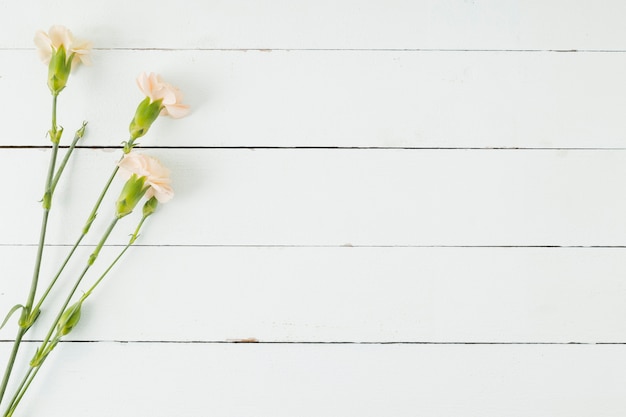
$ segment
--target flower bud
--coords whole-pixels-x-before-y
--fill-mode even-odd
[[[73,57],[67,58],[64,46],[60,46],[57,50],[54,51],[49,62],[48,85],[53,94],[58,95],[65,87],[71,71],[72,61]]]
[[[63,336],[69,334],[78,323],[81,317],[81,313],[82,301],[79,301],[68,308],[67,308],[59,320],[57,324],[57,333]]]
[[[116,203],[116,217],[119,219],[131,213],[150,186],[145,184],[146,180],[145,176],[140,177],[135,174],[133,174],[127,181],[124,186]]]
[[[155,196],[153,196],[144,204],[143,209],[143,217],[147,217],[151,215],[156,209],[158,205],[158,201]]]
[[[131,137],[133,140],[143,136],[147,133],[150,127],[159,115],[162,109],[162,99],[153,101],[147,96],[138,106],[134,117],[130,124],[129,129]]]

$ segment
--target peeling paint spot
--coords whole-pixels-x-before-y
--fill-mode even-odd
[[[242,339],[237,339],[229,340],[229,342],[234,343],[259,343],[259,340],[255,338],[246,338]]]

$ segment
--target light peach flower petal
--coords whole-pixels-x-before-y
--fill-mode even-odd
[[[152,184],[151,188],[146,192],[146,198],[148,199],[153,196],[161,203],[165,203],[169,201],[173,198],[174,194],[173,190],[171,186],[167,184],[162,184],[160,185],[156,184]]]
[[[159,202],[164,203],[172,199],[174,193],[170,183],[170,171],[160,163],[157,159],[141,154],[134,152],[125,155],[118,165],[121,170],[122,175],[127,178],[134,174],[142,177],[146,177],[146,184],[150,186],[146,194],[146,198],[151,198],[153,195]]]
[[[186,116],[190,113],[190,109],[189,105],[181,104],[175,104],[173,105],[165,106],[164,110],[166,111],[169,116],[175,119],[182,118]]]
[[[34,40],[35,46],[36,44],[38,54],[41,60],[45,63],[49,63],[52,55],[52,43],[50,39],[47,34],[43,31],[37,31]]]
[[[67,52],[71,43],[72,37],[71,32],[66,28],[62,26],[56,25],[49,28],[48,35],[54,48],[57,49],[62,45],[64,46]]]
[[[154,93],[157,87],[158,83],[155,74],[142,72],[137,79],[137,83],[141,91],[148,97],[153,101],[157,99]]]
[[[142,72],[137,79],[137,84],[139,88],[151,101],[162,100],[163,107],[160,114],[164,116],[168,115],[174,118],[180,118],[186,116],[189,112],[189,106],[182,103],[183,97],[181,92],[175,87],[163,81],[160,75],[153,73],[148,73]]]
[[[92,47],[91,43],[87,41],[75,39],[70,30],[63,26],[56,25],[51,27],[48,32],[38,31],[35,36],[34,40],[40,58],[47,64],[50,60],[53,52],[63,46],[66,52],[68,59],[73,53],[72,64],[72,70],[76,68],[79,63],[90,65],[91,61],[90,55]]]
[[[92,43],[88,41],[80,40],[75,39],[72,43],[70,47],[70,53],[74,53],[73,63],[72,61],[73,66],[79,63],[86,65],[91,65],[92,63],[90,54],[92,47]]]

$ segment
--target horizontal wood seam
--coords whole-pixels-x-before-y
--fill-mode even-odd
[[[243,339],[241,340],[212,340],[208,341],[196,340],[183,341],[169,340],[63,340],[59,343],[77,344],[90,343],[108,343],[131,344],[197,344],[204,345],[227,344],[255,344],[278,345],[473,345],[484,346],[499,345],[497,346],[510,345],[516,346],[525,345],[556,346],[585,346],[626,345],[626,342],[516,342],[492,342],[484,341],[472,342],[454,341],[450,342],[434,341],[366,341],[362,342],[356,341],[260,341]],[[43,340],[29,339],[23,342],[39,343]],[[11,343],[13,340],[0,340],[0,343]]]
[[[626,49],[519,49],[511,48],[492,49],[450,48],[261,48],[257,47],[245,48],[187,48],[189,47],[175,48],[143,47],[100,47],[92,49],[98,51],[145,51],[182,52],[191,52],[195,51],[200,52],[276,52],[430,52],[436,52],[448,53],[452,52],[465,53],[497,53],[501,52],[510,53],[625,53]],[[35,48],[13,47],[0,47],[0,51],[31,51]]]
[[[134,244],[133,247],[166,247],[195,248],[304,248],[335,248],[350,249],[369,248],[392,249],[396,248],[417,249],[626,249],[626,245],[362,245],[354,244],[332,245],[305,245],[271,244],[156,244],[152,245],[140,244]],[[36,247],[36,244],[18,244],[0,243],[0,247]],[[71,247],[71,244],[46,244],[46,247]],[[108,244],[104,247],[124,247],[126,244]],[[95,244],[82,244],[83,247],[95,247]]]
[[[188,150],[406,150],[429,151],[483,151],[487,150],[502,151],[600,151],[626,151],[626,147],[595,147],[591,148],[579,147],[471,147],[425,147],[415,146],[411,147],[395,146],[255,146],[164,146],[144,146],[138,145],[135,149],[165,149]],[[42,150],[51,149],[51,146],[45,145],[0,145],[0,150],[6,149],[9,150]],[[108,150],[123,149],[119,146],[96,146],[76,146],[75,149]],[[69,145],[60,145],[58,149],[67,149]]]

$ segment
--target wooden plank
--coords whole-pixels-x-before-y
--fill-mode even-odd
[[[173,184],[178,196],[149,221],[142,243],[152,245],[425,246],[623,246],[626,233],[626,199],[620,191],[626,174],[626,151],[402,150],[329,150],[161,149],[146,152],[161,159],[173,172]],[[0,244],[32,244],[37,241],[40,213],[39,200],[49,151],[34,149],[2,149],[0,153],[0,176],[7,179],[3,191],[9,202],[0,206]],[[105,150],[79,150],[66,178],[59,187],[50,222],[49,244],[73,243],[120,152]],[[113,212],[114,201],[122,184],[120,179],[100,211],[100,218],[86,241],[95,244]],[[130,216],[122,221],[109,242],[117,244],[125,243],[137,220]]]
[[[142,96],[133,80],[142,71],[158,71],[181,88],[194,111],[190,117],[179,121],[160,119],[142,143],[150,146],[305,147],[537,148],[625,148],[623,116],[626,112],[626,83],[622,82],[626,67],[626,53],[571,53],[342,51],[97,51],[93,68],[83,68],[72,77],[60,100],[59,121],[71,133],[86,119],[90,124],[84,146],[115,146],[128,137],[128,125]],[[50,96],[45,84],[46,70],[32,51],[0,51],[0,95],[11,98],[0,102],[0,112],[5,118],[0,145],[42,146],[47,143],[44,136],[49,126]]]
[[[625,342],[626,334],[622,319],[626,314],[626,293],[624,249],[556,248],[240,248],[200,247],[134,247],[85,306],[80,324],[70,336],[71,340],[176,341],[222,341],[252,339],[268,342],[385,342],[592,343]],[[4,312],[25,298],[35,251],[33,247],[0,247],[3,275],[1,282],[0,311]],[[57,290],[53,292],[40,321],[29,334],[30,339],[43,337],[55,312],[84,264],[87,253],[83,251],[66,271]],[[65,248],[48,248],[42,276],[42,286],[46,284],[69,249]],[[120,249],[106,247],[99,261],[79,289],[79,294],[86,291]],[[13,324],[0,332],[0,339],[10,339],[16,330]]]
[[[143,0],[128,2],[114,0],[99,4],[78,4],[71,0],[61,0],[56,2],[35,1],[24,7],[18,2],[4,2],[0,6],[1,48],[30,48],[33,34],[37,29],[47,29],[52,23],[62,23],[74,29],[76,34],[93,40],[97,46],[105,48],[215,48],[354,49],[413,49],[417,48],[430,49],[625,49],[625,31],[622,18],[626,10],[621,0],[605,0],[601,3],[581,2],[574,3],[564,0],[518,2],[511,0],[464,1],[460,0],[415,1],[405,0],[359,2],[355,0],[304,0],[295,4],[285,1],[233,1],[225,2],[190,0],[173,5]]]
[[[623,394],[626,384],[626,376],[621,370],[625,366],[626,350],[624,346],[601,346],[559,345],[555,346],[381,345],[247,345],[81,343],[60,345],[32,386],[20,415],[45,415],[51,417],[73,415],[108,416],[112,415],[189,416],[205,415],[220,416],[258,415],[279,417],[335,415],[352,416],[373,416],[458,415],[487,417],[565,415],[574,417],[591,415],[618,416],[626,413],[626,401]],[[7,343],[1,343],[0,352],[7,351]]]

